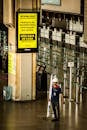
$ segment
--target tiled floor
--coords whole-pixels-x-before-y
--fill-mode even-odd
[[[0,130],[87,130],[87,92],[86,92],[83,97],[83,102],[81,102],[78,104],[77,104],[74,102],[68,103],[70,102],[66,101],[65,104],[61,104],[60,109],[61,116],[60,121],[54,122],[51,121],[51,118],[47,119],[46,117],[47,107],[47,100],[45,99],[38,100],[34,101],[26,102],[0,102]]]

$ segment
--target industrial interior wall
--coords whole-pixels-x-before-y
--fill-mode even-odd
[[[61,5],[60,6],[54,5],[49,5],[45,4],[40,7],[43,9],[51,10],[58,11],[68,12],[75,13],[80,13],[80,0],[61,0]]]

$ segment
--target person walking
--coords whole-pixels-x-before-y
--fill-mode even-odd
[[[52,81],[52,87],[51,100],[52,107],[54,114],[54,119],[53,117],[52,121],[58,121],[60,119],[60,115],[59,104],[59,94],[61,94],[62,93],[61,88],[58,84],[58,79],[56,78],[55,77]]]

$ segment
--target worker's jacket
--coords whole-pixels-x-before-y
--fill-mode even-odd
[[[51,98],[51,102],[57,103],[58,101],[59,103],[59,94],[61,93],[61,89],[60,86],[56,85],[56,87],[55,89],[52,85],[52,91]]]

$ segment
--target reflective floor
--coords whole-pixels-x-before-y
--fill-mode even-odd
[[[87,92],[85,92],[81,103],[77,104],[74,102],[70,102],[67,100],[66,99],[65,104],[60,103],[60,112],[61,114],[60,121],[54,122],[51,121],[51,118],[47,119],[46,117],[47,107],[47,101],[46,99],[42,99],[34,101],[24,102],[9,102],[11,101],[5,102],[0,102],[0,130],[87,130]]]

